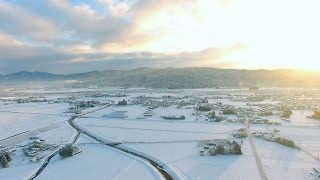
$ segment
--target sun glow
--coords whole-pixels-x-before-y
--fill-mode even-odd
[[[292,1],[288,0],[278,1],[274,0],[259,2],[253,0],[233,1],[222,1],[200,0],[195,4],[187,4],[179,9],[168,9],[146,19],[141,26],[141,31],[146,31],[158,36],[155,40],[141,46],[136,47],[135,50],[147,50],[159,52],[196,51],[212,47],[219,47],[226,48],[231,47],[237,44],[243,44],[247,48],[242,48],[223,58],[226,61],[234,62],[237,68],[289,68],[320,69],[320,57],[319,53],[320,31],[320,26],[316,19],[320,16],[318,9],[320,6],[320,2],[315,0],[305,1]]]

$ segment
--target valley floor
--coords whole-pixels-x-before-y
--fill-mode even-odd
[[[255,109],[245,101],[234,101],[228,94],[237,94],[246,97],[247,91],[236,89],[212,90],[184,90],[180,92],[173,90],[161,90],[155,91],[143,89],[120,89],[112,88],[112,90],[104,89],[98,89],[110,94],[98,98],[94,90],[82,89],[78,90],[68,89],[52,89],[47,94],[45,90],[38,89],[27,92],[22,96],[13,96],[14,92],[6,95],[11,98],[2,98],[0,106],[0,151],[11,151],[12,159],[7,168],[0,168],[0,179],[12,180],[29,179],[119,179],[123,180],[136,179],[184,179],[188,180],[243,179],[264,179],[263,174],[269,179],[315,179],[319,178],[320,164],[319,156],[320,148],[320,122],[306,117],[312,113],[308,111],[295,110],[290,120],[283,120],[277,115],[261,117],[280,124],[253,124],[249,121],[241,121],[240,115],[224,115],[219,107],[226,107],[231,106],[240,110],[247,108],[254,113]],[[206,140],[219,141],[223,139],[240,143],[242,155],[229,155],[203,156],[199,153],[204,147],[200,144]],[[240,138],[235,138],[233,134],[243,129],[251,133],[257,132],[284,137],[291,140],[296,144],[297,148],[292,148],[255,136]],[[42,139],[46,144],[57,148],[43,150],[37,154],[37,161],[23,153],[23,149],[33,142],[32,138]],[[195,107],[198,99],[209,99],[208,103],[212,105],[216,112],[217,116],[221,116],[221,121],[213,121],[208,118],[208,112],[198,112]],[[63,158],[59,155],[58,150],[67,144],[72,144],[79,149],[79,153],[71,157]],[[73,104],[82,102],[90,103],[98,102],[95,106],[84,109],[79,113],[68,112]],[[25,99],[35,95],[43,96],[48,100],[44,102],[37,102],[17,103],[19,99]],[[255,104],[258,108],[264,104],[276,107],[277,101],[266,100]],[[178,117],[182,115],[186,118],[182,120],[166,120],[163,116]],[[120,106],[116,103],[125,99],[129,105]],[[119,92],[126,96],[115,96]],[[221,106],[218,102],[222,102],[226,106]],[[123,115],[123,117],[111,117],[117,115]],[[158,104],[162,106],[153,107]]]

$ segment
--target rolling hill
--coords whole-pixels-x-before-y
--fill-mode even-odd
[[[228,69],[204,68],[165,68],[161,69],[145,68],[137,68],[139,69],[125,70],[114,70],[96,71],[66,75],[54,74],[43,72],[26,72],[26,71],[0,76],[0,83],[20,83],[36,81],[46,81],[48,82],[53,81],[57,82],[72,81],[74,82],[73,86],[83,87],[91,85],[106,86],[133,87],[166,88],[203,88],[218,87],[222,86],[227,87],[252,86],[267,87],[320,87],[320,72],[314,71],[282,70],[250,70]]]

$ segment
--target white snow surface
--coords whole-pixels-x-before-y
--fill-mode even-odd
[[[104,145],[98,144],[84,144],[87,143],[94,143],[94,141],[90,141],[87,136],[81,136],[79,144],[82,152],[70,158],[61,159],[61,157],[57,156],[54,159],[46,169],[37,179],[41,180],[70,179],[84,180],[89,179],[116,179],[121,180],[142,179],[151,180],[158,179],[162,179],[160,175],[150,166],[144,163],[139,159],[132,156],[125,154],[118,150],[113,149]]]
[[[0,140],[8,137],[22,132],[53,125],[60,122],[67,120],[69,118],[67,114],[64,113],[68,106],[67,104],[59,104],[37,103],[26,103],[22,104],[18,104],[2,105],[0,112]]]

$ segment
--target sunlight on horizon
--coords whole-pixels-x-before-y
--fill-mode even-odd
[[[243,44],[244,47],[242,47],[219,60],[235,65],[230,68],[243,68],[256,69],[265,68],[269,69],[286,68],[301,69],[320,70],[320,58],[318,45],[320,41],[320,26],[316,23],[317,17],[320,17],[320,13],[318,9],[320,2],[316,1],[280,1],[270,0],[272,1],[259,2],[251,0],[239,1],[213,1],[199,0],[196,7],[188,9],[188,6],[181,9],[168,9],[151,17],[147,18],[141,26],[143,31],[155,32],[159,29],[164,28],[169,28],[166,32],[149,43],[135,47],[130,50],[161,52],[169,53],[178,52],[200,51],[210,47],[215,47],[230,48],[238,44]],[[199,66],[210,64],[210,58],[208,62],[196,64]]]

